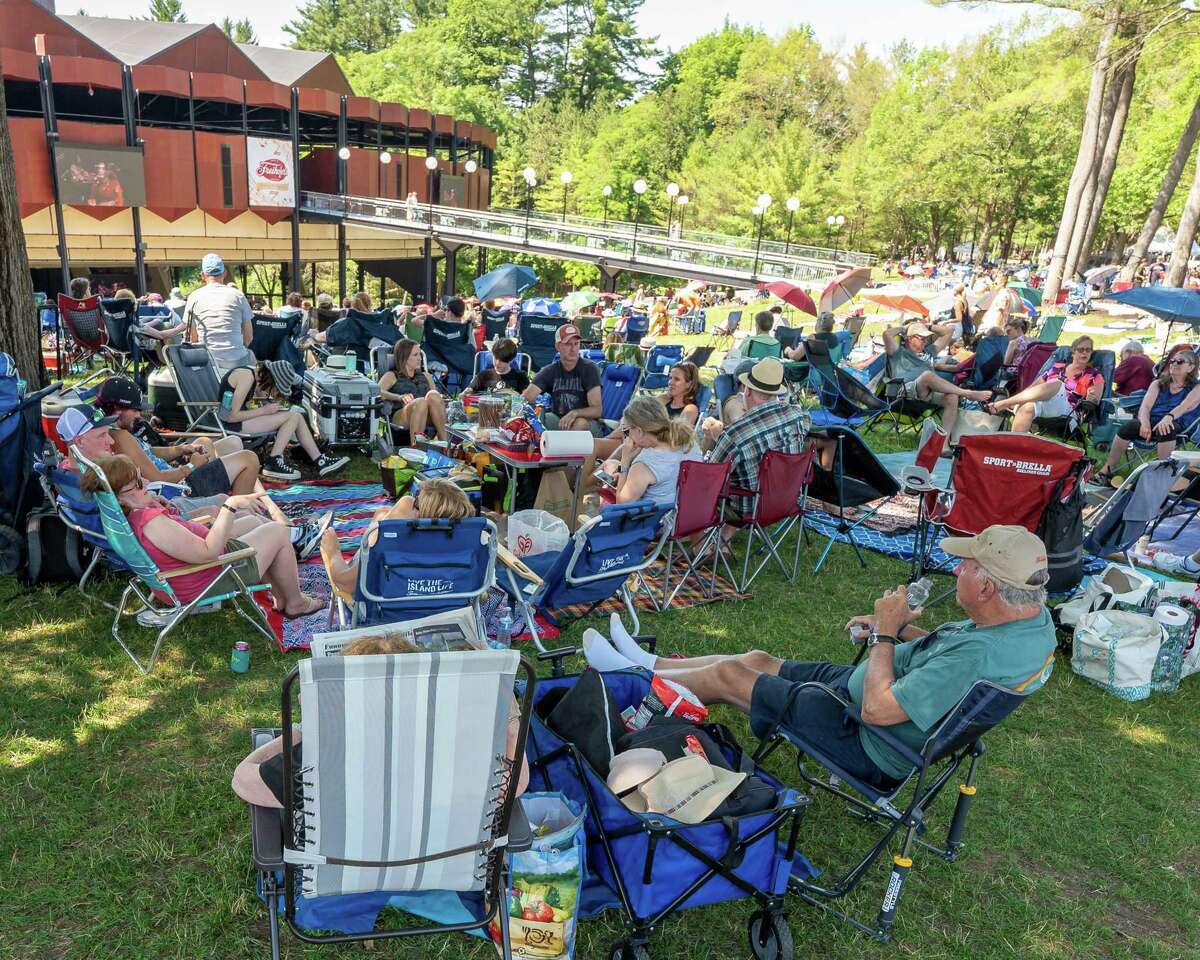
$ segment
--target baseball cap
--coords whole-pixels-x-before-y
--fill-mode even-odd
[[[1047,552],[1042,540],[1024,527],[1013,525],[992,525],[974,537],[949,537],[942,539],[939,545],[944,552],[956,557],[975,560],[988,575],[1006,585],[1019,588],[1026,588],[1044,585],[1048,573]]]
[[[905,337],[915,336],[930,337],[936,335],[934,331],[924,324],[919,322],[914,322],[907,325],[905,329]]]
[[[319,308],[327,309],[333,307],[333,296],[327,293],[320,293],[317,297],[316,303]]]
[[[581,333],[577,325],[566,323],[558,327],[555,339],[555,343],[564,343],[572,339],[581,340]]]
[[[106,416],[94,407],[86,405],[67,408],[58,419],[56,427],[59,437],[66,443],[71,443],[92,429],[110,426],[118,419],[114,416]]]
[[[637,793],[645,803],[646,812],[663,814],[687,824],[698,824],[715,812],[746,778],[747,774],[734,772],[715,766],[696,754],[689,754],[666,764],[652,777],[637,787]]]
[[[111,413],[116,410],[125,409],[140,410],[144,409],[141,390],[134,381],[123,377],[109,377],[100,385],[94,404],[106,413]]]
[[[784,374],[784,368],[781,360],[771,357],[767,357],[756,362],[750,370],[739,375],[738,379],[744,386],[763,394],[782,394],[787,389],[783,386]]]
[[[201,264],[201,273],[206,276],[223,276],[226,271],[224,262],[220,255],[213,253],[208,253],[203,258]]]

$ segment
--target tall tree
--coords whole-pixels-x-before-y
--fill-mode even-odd
[[[358,52],[372,53],[386,48],[398,38],[404,29],[406,8],[389,0],[308,0],[299,10],[297,19],[284,25],[284,31],[293,35],[293,48],[328,51],[343,56]]]
[[[658,55],[652,41],[639,35],[636,18],[645,0],[558,0],[548,11],[544,61],[551,77],[550,96],[570,100],[577,108],[586,109],[599,101],[627,101],[646,78],[640,62]]]
[[[235,43],[252,44],[258,44],[251,22],[248,18],[236,21],[226,16],[219,25],[221,30]]]
[[[17,196],[15,163],[8,125],[4,85],[0,83],[0,350],[12,355],[23,378],[39,387],[47,382],[40,351],[39,326],[35,314],[31,276]]]
[[[1176,235],[1172,254],[1164,281],[1165,286],[1181,287],[1186,277],[1190,255],[1200,221],[1200,162],[1197,162],[1195,176],[1185,204]]]
[[[182,23],[187,22],[187,18],[182,9],[182,0],[150,0],[148,15],[144,19],[152,21],[169,22],[177,22]]]

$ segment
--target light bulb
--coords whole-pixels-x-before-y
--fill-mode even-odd
[[[605,197],[611,197],[613,190],[611,185],[605,185],[602,189],[602,195]]]
[[[752,210],[752,215],[756,217],[762,215],[763,211],[763,208],[759,206],[755,206]]]
[[[676,203],[682,206],[688,204],[689,200],[689,196],[686,194],[681,194],[677,199]]]
[[[532,181],[536,176],[536,171],[531,167],[526,167],[523,172],[523,176],[526,181]]]
[[[573,181],[573,175],[569,170],[565,170],[561,173],[560,178],[561,182],[565,185],[568,185]]]
[[[478,168],[476,161],[473,158],[466,161],[464,168],[467,174],[474,174]]]
[[[772,198],[769,194],[764,192],[759,195],[757,199],[758,206],[764,210],[769,207],[772,202]]]
[[[438,161],[436,156],[431,155],[426,157],[424,164],[427,170],[432,171],[436,169],[438,165]]]
[[[845,224],[845,219],[844,215],[838,215],[836,218],[836,223],[839,227]]]
[[[391,153],[385,150],[380,153],[379,157],[379,161],[383,164],[390,164],[392,158]]]
[[[633,184],[633,189],[636,194],[641,195],[645,193],[647,189],[647,182],[643,179],[638,179]]]
[[[826,219],[827,225],[832,227],[835,223],[836,219],[833,215],[829,215]]]
[[[351,150],[347,147],[344,146],[338,149],[338,157],[342,160],[348,160],[351,155]]]
[[[794,213],[800,207],[800,202],[798,198],[794,197],[790,197],[786,202],[786,207],[789,211]]]
[[[669,182],[666,187],[666,192],[670,197],[674,197],[678,196],[680,192],[680,188],[678,184],[674,182]]]

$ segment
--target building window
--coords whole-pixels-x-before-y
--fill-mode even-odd
[[[231,146],[224,144],[220,146],[221,156],[221,176],[223,192],[223,207],[232,208],[234,203]]]

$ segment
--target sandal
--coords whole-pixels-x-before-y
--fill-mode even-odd
[[[327,602],[315,597],[306,596],[307,603],[306,607],[299,612],[294,614],[287,614],[284,609],[273,607],[274,611],[279,614],[285,619],[290,620],[294,620],[309,616],[325,609]]]

